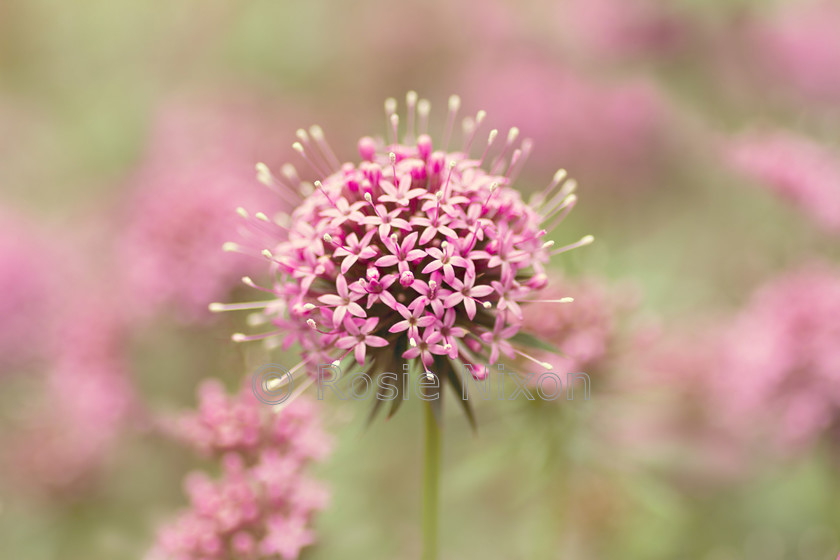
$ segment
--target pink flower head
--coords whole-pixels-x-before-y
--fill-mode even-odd
[[[840,7],[834,0],[806,0],[799,2],[780,3],[778,8],[771,11],[771,15],[754,22],[748,30],[749,49],[757,59],[759,69],[767,79],[772,80],[774,87],[779,87],[812,101],[837,104],[840,99],[840,32]]]
[[[788,132],[762,133],[747,134],[727,145],[727,156],[734,167],[809,214],[819,226],[831,232],[840,233],[840,153],[806,138]]]
[[[743,423],[744,429],[753,433],[768,426],[774,442],[784,449],[797,450],[823,436],[836,437],[832,432],[840,417],[840,271],[823,264],[813,264],[781,276],[761,287],[728,329],[723,361],[717,380],[731,419]]]
[[[176,559],[181,560],[223,560],[234,558],[257,560],[281,558],[291,560],[298,558],[302,549],[316,541],[311,525],[315,513],[327,506],[329,492],[306,472],[310,462],[323,459],[329,451],[330,443],[319,421],[317,406],[305,399],[298,399],[278,413],[258,401],[247,387],[237,396],[228,396],[217,382],[207,382],[200,389],[200,411],[184,418],[182,435],[193,444],[222,463],[222,475],[217,481],[202,473],[191,473],[184,482],[192,507],[161,529],[155,547],[147,556],[148,560]]]
[[[272,290],[280,303],[265,312],[281,332],[287,332],[303,346],[305,361],[329,357],[330,361],[353,357],[360,364],[371,358],[379,371],[402,371],[401,360],[417,360],[443,378],[455,359],[487,357],[498,344],[514,350],[508,339],[518,332],[522,318],[498,306],[505,296],[509,308],[542,287],[543,269],[551,254],[589,243],[590,239],[550,252],[543,223],[557,225],[574,205],[573,182],[565,183],[565,172],[558,172],[537,205],[526,204],[513,184],[529,150],[519,147],[517,128],[500,138],[496,130],[490,131],[483,146],[474,149],[485,112],[464,120],[464,139],[457,151],[447,151],[460,100],[454,95],[449,101],[449,117],[442,141],[437,147],[427,132],[429,103],[410,92],[407,97],[408,115],[402,138],[395,100],[386,101],[386,113],[392,128],[387,139],[361,138],[358,147],[362,162],[340,164],[323,139],[294,145],[317,174],[312,193],[304,196],[287,184],[287,195],[301,198],[284,229],[263,251],[277,275]]]

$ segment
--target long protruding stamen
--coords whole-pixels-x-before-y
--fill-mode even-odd
[[[577,201],[577,196],[573,194],[568,197],[566,202],[558,208],[559,212],[552,222],[549,225],[546,229],[550,231],[557,227],[568,215],[574,207]]]
[[[415,139],[415,114],[418,98],[418,94],[414,91],[409,91],[406,95],[407,117],[405,139],[405,144],[410,145],[414,143]]]
[[[301,142],[295,142],[292,146],[294,150],[300,154],[301,156],[310,166],[318,175],[322,175],[326,176],[330,174],[328,170],[326,171],[319,166],[307,153],[306,150]]]
[[[257,180],[264,185],[277,194],[286,198],[290,195],[295,198],[300,198],[300,192],[296,189],[279,180],[276,176],[273,175],[268,167],[265,163],[259,162],[255,166],[257,174]]]
[[[418,118],[418,136],[429,133],[428,132],[429,117],[431,108],[430,102],[426,99],[420,99],[417,104]]]
[[[275,292],[268,288],[266,288],[257,284],[248,276],[244,276],[241,280],[243,284],[251,288],[259,290],[267,293],[274,294]],[[274,300],[275,302],[278,300]]]
[[[442,194],[442,198],[445,199],[450,182],[453,171],[457,163],[454,159],[448,164],[449,170],[446,180],[442,189],[441,188]]]
[[[449,110],[442,142],[442,150],[447,151],[451,134],[461,102],[460,97],[456,95],[451,95],[448,102],[448,106]]]
[[[483,153],[479,161],[479,167],[481,167],[498,134],[498,129],[494,129],[489,132],[487,144]]]
[[[542,361],[518,349],[514,348],[514,352],[519,355],[535,363],[541,367],[547,370],[553,369],[553,367],[550,363]]]
[[[399,116],[396,114],[392,114],[390,117],[390,122],[392,131],[392,135],[393,135],[395,139],[399,137],[398,133],[399,125]],[[397,141],[394,143],[398,143],[398,139]]]
[[[545,216],[551,215],[556,210],[555,206],[566,201],[567,197],[573,194],[577,187],[577,182],[573,179],[568,179],[555,196],[549,200],[545,201],[540,208],[540,212]]]
[[[541,192],[533,196],[531,200],[531,206],[536,208],[540,206],[550,195],[553,190],[563,181],[567,178],[568,174],[566,170],[561,168],[554,175],[552,180],[546,188]]]
[[[587,235],[582,238],[579,241],[555,250],[550,253],[552,256],[575,249],[584,246],[588,245],[594,242],[594,237],[591,235]]]
[[[546,212],[543,217],[543,221],[546,221],[559,212],[567,211],[576,204],[578,197],[574,194],[569,194],[566,198],[562,200],[560,204]]]
[[[519,134],[519,129],[515,127],[509,128],[509,131],[504,146],[491,165],[491,169],[490,173],[494,175],[498,174],[501,169],[504,165],[504,160],[508,152],[516,140]]]
[[[470,152],[472,144],[476,134],[483,122],[486,116],[486,111],[482,110],[479,110],[476,115],[471,133],[467,138],[464,147],[464,152],[468,154]]]
[[[364,199],[370,204],[376,214],[379,218],[383,218],[374,202],[373,202],[371,194],[366,192],[364,195]]]
[[[325,138],[322,128],[317,125],[310,126],[310,134],[313,139],[322,152],[332,168],[333,172],[341,168],[341,163]]]
[[[320,180],[316,180],[314,183],[315,188],[322,192],[329,202],[334,208],[338,209],[336,204],[327,192]]]
[[[392,116],[396,115],[397,107],[397,100],[393,97],[385,100],[384,107],[386,115],[386,128],[390,133],[392,130]],[[391,137],[394,144],[399,143],[398,137],[395,135]]]
[[[245,342],[249,342],[261,340],[275,336],[282,333],[283,331],[278,330],[264,333],[255,334],[251,335],[247,335],[243,333],[235,333],[231,336],[231,340],[238,343]]]
[[[395,186],[398,186],[399,182],[397,173],[396,164],[396,154],[393,152],[389,152],[389,160],[390,160],[394,177],[393,181]]]
[[[310,141],[310,137],[306,130],[301,128],[297,130],[295,134],[307,153],[322,171],[326,171],[328,175],[331,171],[336,171],[331,166],[325,155]]]
[[[507,172],[508,183],[509,185],[514,183],[518,177],[533,148],[533,141],[527,138],[522,141],[519,149],[516,151],[511,159],[510,165]]]
[[[215,302],[208,305],[208,309],[213,313],[222,312],[245,310],[263,309],[277,302],[274,300],[270,300],[268,301],[259,301],[231,304],[227,304]]]
[[[306,322],[308,326],[317,332],[321,334],[329,335],[331,334],[335,334],[335,331],[322,331],[318,326],[318,325],[315,320],[310,318]]]

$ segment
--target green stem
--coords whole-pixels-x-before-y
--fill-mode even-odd
[[[441,437],[440,428],[433,412],[431,403],[426,403],[425,410],[425,449],[423,495],[422,531],[423,539],[423,547],[422,560],[436,560],[438,556],[438,517],[439,481],[441,450]]]

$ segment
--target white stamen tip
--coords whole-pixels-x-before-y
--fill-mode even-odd
[[[237,214],[238,214],[242,217],[247,219],[249,216],[248,212],[242,207],[238,207],[236,210]]]
[[[241,279],[241,280],[244,284],[250,287],[255,287],[255,284],[251,278],[247,276],[246,276]]]
[[[273,258],[272,252],[267,249],[264,249],[261,253],[263,256],[269,259]]]
[[[546,242],[542,245],[543,249],[547,249],[551,247],[555,244],[555,241],[551,240]]]
[[[491,302],[487,301],[486,301],[482,303],[482,306],[486,309],[490,309],[492,306]]]
[[[560,298],[559,302],[562,303],[570,303],[574,302],[574,298],[572,297],[562,297],[564,298]]]
[[[390,121],[393,126],[398,126],[399,122],[399,116],[396,114],[392,114],[390,117]]]
[[[519,129],[516,127],[512,127],[509,131],[507,140],[508,142],[512,142],[518,137],[519,133]]]
[[[425,375],[426,379],[430,381],[434,380],[434,375],[430,372],[426,372]]]
[[[256,218],[262,221],[266,222],[270,222],[269,218],[262,212],[257,212],[255,215]]]
[[[220,312],[224,310],[224,304],[215,302],[214,303],[210,303],[208,306],[209,311],[214,312]]]
[[[310,127],[310,135],[317,140],[321,140],[325,137],[324,136],[322,128],[318,125],[314,125]]]
[[[485,110],[479,110],[476,115],[476,122],[477,124],[482,122],[486,116],[487,114]]]
[[[386,113],[390,115],[391,114],[396,112],[397,108],[397,100],[394,98],[387,98],[384,103]]]
[[[232,341],[237,342],[244,342],[246,339],[246,335],[242,333],[234,333],[231,337]]]
[[[332,241],[332,237],[330,234],[326,233],[323,236],[323,240],[328,243],[331,243]]]
[[[585,235],[580,241],[581,245],[588,245],[594,242],[594,236],[590,235]]]
[[[491,193],[495,192],[498,188],[499,186],[498,182],[493,182],[490,186],[490,191]]]
[[[294,142],[292,146],[294,150],[302,154],[304,153],[304,149],[301,143],[299,142]]]
[[[315,180],[313,183],[316,188],[322,188],[322,184],[320,180]]]
[[[308,326],[314,329],[315,327],[316,329],[316,322],[312,319],[311,318],[306,320],[306,322]]]
[[[304,129],[297,129],[296,134],[297,137],[303,141],[305,141],[309,137]]]
[[[234,252],[238,250],[239,249],[239,245],[233,242],[227,242],[223,244],[222,249],[225,252]]]
[[[409,105],[415,105],[418,99],[418,95],[416,91],[411,90],[407,92],[406,96],[406,100]]]
[[[492,144],[498,134],[498,130],[496,129],[492,129],[494,130],[491,130],[488,136],[488,144]]]
[[[454,160],[451,160],[449,164],[450,169],[454,168],[457,164],[458,163]]]
[[[409,343],[411,347],[416,347],[417,345],[416,339],[412,337],[409,339]]]
[[[393,152],[389,152],[389,158],[392,164],[395,164],[396,162],[396,154]]]
[[[317,308],[317,306],[311,303],[307,303],[303,306],[305,310],[309,311],[313,310]]]
[[[548,370],[554,369],[553,368],[552,364],[546,362],[542,362],[540,365],[544,368]]]
[[[457,95],[450,95],[448,102],[448,106],[450,111],[456,111],[460,108],[461,102],[461,98]]]
[[[429,100],[425,99],[420,99],[417,106],[418,112],[423,116],[427,116],[430,112],[430,104]]]
[[[435,194],[435,196],[437,200],[441,200],[443,197],[443,192],[441,191],[437,191]]]
[[[368,192],[367,191],[364,195],[364,199],[369,203],[373,202],[372,201],[372,197],[370,193]]]
[[[337,367],[340,365],[340,360],[337,359],[332,362],[331,363],[332,366]]]
[[[261,162],[258,162],[255,166],[256,171],[259,173],[269,173],[270,171],[268,167],[265,163]]]
[[[554,182],[558,183],[564,179],[567,175],[567,171],[566,170],[561,168],[555,173],[553,178]]]

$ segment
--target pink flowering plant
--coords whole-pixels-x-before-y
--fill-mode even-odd
[[[191,473],[184,483],[192,506],[159,531],[157,543],[147,556],[148,560],[276,559],[291,560],[298,558],[302,549],[315,542],[311,522],[315,513],[327,505],[329,495],[325,487],[306,472],[312,463],[323,460],[330,453],[331,441],[321,426],[317,408],[311,400],[298,399],[277,415],[261,404],[248,389],[229,397],[220,383],[210,380],[201,385],[199,392],[200,401],[198,411],[182,417],[176,424],[175,434],[205,455],[222,463],[221,476],[216,480],[202,472]]]
[[[252,241],[261,240],[263,247],[243,244],[233,248],[252,253],[257,249],[270,262],[274,284],[264,289],[275,298],[259,304],[275,329],[254,335],[235,334],[233,340],[242,341],[273,337],[282,333],[285,348],[297,343],[303,351],[303,361],[291,371],[297,375],[311,374],[320,365],[332,364],[345,373],[357,368],[377,374],[411,375],[401,366],[408,361],[414,375],[424,374],[433,381],[460,387],[461,363],[497,362],[501,355],[531,359],[542,369],[551,369],[551,364],[531,357],[525,347],[546,345],[519,332],[523,319],[520,304],[528,301],[548,283],[545,268],[550,256],[591,242],[591,236],[557,250],[545,236],[575,207],[574,184],[561,169],[548,187],[527,203],[513,185],[532,144],[518,144],[518,130],[514,127],[500,143],[497,130],[491,130],[477,157],[471,154],[486,113],[463,119],[463,143],[456,151],[448,151],[460,100],[451,96],[443,140],[436,146],[428,133],[429,104],[411,91],[407,96],[408,116],[402,137],[394,98],[385,102],[390,129],[387,139],[362,138],[358,144],[360,163],[340,163],[316,126],[309,135],[302,129],[294,146],[318,176],[310,187],[287,165],[282,178],[272,175],[265,166],[258,165],[260,179],[292,201],[297,209],[276,221],[264,215],[248,216]],[[213,304],[215,310],[243,308]],[[392,414],[404,399],[393,399]],[[468,402],[464,408],[473,422]]]
[[[449,383],[459,390],[462,384],[460,364],[495,363],[501,356],[530,359],[546,371],[553,366],[526,353],[525,346],[552,347],[520,332],[523,319],[520,304],[531,301],[566,303],[572,299],[535,300],[533,296],[547,285],[546,264],[551,256],[592,242],[591,235],[557,250],[546,236],[576,204],[575,181],[567,181],[565,170],[558,171],[549,186],[527,203],[513,184],[533,144],[518,141],[519,130],[513,127],[500,143],[497,129],[490,131],[476,158],[471,152],[486,115],[484,111],[463,120],[463,144],[453,152],[449,147],[460,104],[458,96],[451,96],[443,137],[436,145],[428,133],[430,104],[411,92],[407,94],[407,119],[401,136],[396,99],[387,99],[385,109],[390,131],[387,139],[362,138],[358,143],[360,163],[341,163],[326,142],[321,127],[298,131],[294,147],[316,174],[311,186],[291,166],[285,166],[280,179],[258,163],[258,178],[296,207],[290,216],[245,215],[250,227],[248,242],[226,248],[263,256],[270,264],[274,282],[264,289],[273,299],[252,304],[210,305],[215,311],[263,307],[262,316],[275,328],[255,335],[234,334],[234,341],[269,339],[282,334],[285,348],[298,343],[304,359],[288,373],[320,380],[323,364],[347,373],[364,368],[372,377],[387,375],[400,377],[392,386],[399,393],[392,402],[390,415],[400,407],[406,376],[427,380],[426,435],[423,523],[423,558],[437,557],[437,501],[440,455],[440,430],[443,384]],[[458,399],[474,427],[475,421],[467,399]],[[383,403],[379,382],[372,417]],[[244,283],[257,287],[249,277]]]

